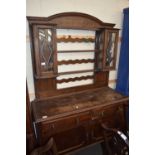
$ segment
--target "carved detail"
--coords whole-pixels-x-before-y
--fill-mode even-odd
[[[63,35],[65,36],[61,36],[59,37],[58,35],[57,42],[94,42],[95,41],[95,37],[93,36],[87,36],[89,37],[81,36],[75,36],[67,35],[69,36]]]
[[[30,24],[38,23],[47,24],[55,24],[60,28],[73,28],[90,29],[107,28],[111,28],[115,26],[115,24],[107,23],[102,22],[101,20],[95,17],[84,13],[72,12],[66,12],[57,14],[47,17],[27,17],[27,20],[28,18]]]
[[[86,63],[94,63],[94,59],[83,59],[79,60],[78,59],[74,60],[68,60],[58,61],[58,65],[63,65],[64,64],[66,65],[71,64],[75,64],[79,63],[77,64]]]

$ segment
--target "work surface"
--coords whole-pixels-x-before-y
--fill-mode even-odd
[[[73,93],[69,95],[61,96],[57,97],[53,97],[53,98],[40,101],[34,101],[32,104],[34,117],[36,122],[39,122],[51,119],[53,118],[53,119],[61,116],[65,116],[88,110],[92,110],[90,109],[93,108],[105,105],[106,106],[108,106],[115,103],[116,104],[122,101],[127,101],[128,99],[129,98],[116,92],[112,89],[108,87],[103,87],[101,88],[95,89],[93,90],[85,91],[78,93]]]

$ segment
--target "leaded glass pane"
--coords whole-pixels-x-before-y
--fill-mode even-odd
[[[94,68],[98,71],[101,71],[103,68],[103,60],[102,62],[103,58],[103,45],[104,37],[102,33],[101,32],[97,33],[99,34],[97,38],[96,36],[96,43],[98,47],[97,46],[96,57],[96,68]]]
[[[53,49],[52,45],[53,47],[52,42],[52,30],[50,29],[39,29],[39,47],[40,53],[41,67],[41,71],[53,71]]]
[[[110,32],[108,35],[108,42],[106,50],[106,66],[111,66],[109,67],[113,66],[114,55],[115,41],[116,37],[116,33],[114,33]]]

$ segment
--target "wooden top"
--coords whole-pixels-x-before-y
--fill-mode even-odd
[[[40,122],[63,117],[93,109],[99,107],[108,106],[114,104],[120,103],[121,102],[128,101],[128,97],[125,96],[116,92],[112,89],[108,87],[104,87],[96,89],[85,91],[77,93],[70,94],[59,97],[54,97],[50,99],[47,100],[37,101],[32,102],[33,111],[34,113],[34,117],[36,122]]]

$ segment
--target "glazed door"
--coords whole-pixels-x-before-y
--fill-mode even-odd
[[[115,69],[116,65],[117,50],[118,38],[118,34],[119,30],[117,29],[106,29],[105,32],[105,36],[104,51],[103,67],[103,70],[111,70]]]
[[[33,28],[34,45],[35,57],[35,63],[36,77],[41,78],[54,77],[57,73],[57,62],[56,45],[55,37],[56,35],[56,31],[54,26],[40,25],[34,25]]]

